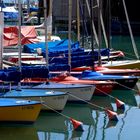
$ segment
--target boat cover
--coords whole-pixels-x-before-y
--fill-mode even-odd
[[[2,10],[4,14],[4,19],[7,20],[17,20],[18,18],[19,13],[18,12],[15,8],[14,6],[7,6],[3,3],[4,4],[0,4],[0,11],[2,7]]]
[[[49,71],[70,71],[70,66],[67,64],[50,64],[49,67]]]
[[[69,40],[67,39],[64,40],[52,42],[48,42],[47,44],[49,53],[49,57],[55,57],[65,55],[67,58],[68,56],[68,46]],[[42,54],[45,58],[46,54],[46,46],[44,42],[39,42],[41,43],[29,44],[25,44],[23,47],[23,52],[26,53],[37,53],[38,49],[40,49],[42,53]],[[77,42],[72,42],[71,40],[71,56],[78,56],[87,54],[90,55],[93,53],[91,51],[87,52],[84,51],[84,48],[80,48],[78,40]],[[105,48],[106,49],[101,49],[100,52],[102,56],[109,56],[109,54],[110,50]],[[95,51],[94,52],[94,56],[98,56],[98,50],[97,50]]]
[[[17,45],[18,43],[18,34],[19,30],[17,26],[13,26],[11,27],[6,27],[4,28],[3,39],[3,45],[4,47]],[[22,26],[21,29],[21,43],[22,45],[26,44],[39,42],[39,40],[37,38],[37,34],[35,30],[34,26]]]
[[[26,78],[49,78],[49,71],[47,66],[22,66],[21,69],[21,79]],[[18,67],[10,67],[9,70],[17,70],[20,68]]]
[[[68,39],[65,39],[60,41],[56,41],[48,42],[47,44],[49,53],[53,55],[56,54],[61,53],[65,53],[67,52],[68,54],[68,41],[69,43]],[[37,53],[37,49],[40,48],[42,52],[42,54],[45,58],[46,50],[46,46],[45,42],[39,42],[41,43],[29,44],[25,44],[23,47],[23,52],[28,53]],[[74,42],[76,43],[71,42],[71,47],[73,51],[74,51],[74,50],[79,48],[79,42]]]
[[[13,82],[11,81],[18,82],[21,80],[21,73],[20,72],[16,70],[12,70],[4,69],[5,70],[0,70],[0,80],[5,81],[10,81]]]
[[[85,79],[92,80],[90,79],[95,80],[115,80],[113,81],[120,79],[137,79],[137,77],[135,76],[128,76],[114,75],[109,74],[111,75],[105,75],[101,73],[94,71],[89,70],[85,70],[85,72],[84,70],[80,76],[81,79]]]

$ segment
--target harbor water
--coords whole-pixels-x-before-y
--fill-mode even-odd
[[[73,126],[70,121],[70,120],[63,116],[59,114],[50,112],[41,112],[36,122],[32,125],[18,125],[4,124],[0,125],[0,138],[3,140],[18,140],[16,139],[25,140],[76,140],[113,140],[127,140],[138,139],[140,136],[139,130],[140,124],[139,120],[140,114],[140,107],[139,109],[140,101],[140,97],[135,91],[129,90],[124,91],[120,90],[116,91],[113,91],[112,96],[116,97],[125,103],[125,110],[117,109],[114,99],[110,97],[93,97],[92,102],[91,100],[92,105],[84,104],[67,104],[65,108],[61,113],[64,115],[68,116],[82,122],[84,130],[83,132],[73,131]],[[107,114],[99,107],[107,108],[117,112],[118,116],[118,122],[109,121]]]
[[[140,124],[139,120],[140,116],[140,97],[138,93],[140,86],[140,81],[137,87],[131,90],[114,90],[111,95],[117,98],[125,103],[125,110],[117,109],[116,104],[114,98],[106,96],[98,97],[99,96],[94,96],[89,104],[76,104],[68,103],[65,108],[61,113],[49,112],[41,112],[37,120],[33,125],[5,124],[0,124],[0,139],[3,140],[130,140],[134,139],[136,140],[140,138],[140,130],[139,132]],[[117,36],[112,38],[112,47],[116,50],[121,50],[126,52],[127,57],[132,56],[135,58],[133,50],[131,43],[130,37],[124,36],[126,37]],[[70,117],[74,119],[82,122],[84,130],[83,132],[78,131],[74,131],[71,121],[66,117]],[[107,115],[104,110],[107,108],[117,112],[118,116],[118,122],[110,121]],[[140,37],[135,37],[136,41],[137,47],[140,53]]]

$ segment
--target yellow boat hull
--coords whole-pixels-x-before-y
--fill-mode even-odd
[[[110,63],[106,65],[107,64],[104,65],[103,63],[103,67],[104,66],[111,69],[140,69],[140,61],[138,60],[134,61],[130,61],[126,62],[128,61],[124,62],[122,60],[122,64],[121,62],[118,62],[118,63],[114,61],[114,62],[111,63],[110,61]]]
[[[0,122],[12,122],[27,123],[31,123],[35,122],[39,114],[41,108],[41,104],[29,104],[31,105],[26,105],[12,106],[0,107]]]

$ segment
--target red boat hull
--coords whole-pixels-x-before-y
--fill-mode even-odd
[[[100,66],[99,67],[95,67],[94,70],[101,73],[109,75],[123,75],[136,76],[140,76],[140,70],[136,69],[137,70],[133,69],[111,69]],[[92,68],[90,67],[78,67],[73,69],[72,70],[72,71],[76,71],[81,72],[87,70],[92,70]]]
[[[111,81],[103,81],[87,80],[79,80],[79,79],[72,76],[56,76],[58,77],[51,78],[50,81],[55,82],[57,82],[65,84],[86,84],[95,85],[96,87],[95,92],[94,90],[94,95],[103,96],[108,96],[106,95],[111,94],[112,91],[114,86],[115,86],[116,83],[115,83]]]

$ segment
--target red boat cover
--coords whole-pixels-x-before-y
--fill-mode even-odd
[[[18,44],[18,31],[19,31],[17,26],[12,26],[14,27],[6,27],[4,28],[3,39],[3,45],[4,47],[9,46],[13,46]],[[37,38],[37,34],[35,29],[34,26],[22,26],[21,29],[21,43],[22,45],[27,44],[39,42],[39,40]]]

